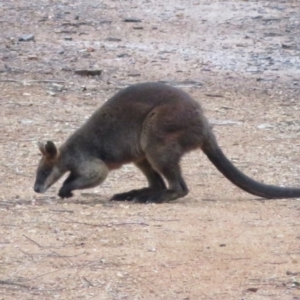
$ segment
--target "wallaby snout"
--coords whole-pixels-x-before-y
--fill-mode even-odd
[[[44,187],[36,183],[34,186],[34,191],[37,193],[44,193],[46,190]]]

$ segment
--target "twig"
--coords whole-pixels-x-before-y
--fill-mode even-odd
[[[22,80],[5,79],[0,79],[0,82],[8,83],[10,82],[15,83],[19,83],[23,84],[28,83],[66,83],[66,81],[62,80],[31,80],[25,81],[27,80],[21,81]]]
[[[21,284],[14,282],[6,280],[0,280],[0,285],[8,285],[17,286],[25,288],[31,288],[30,286]]]
[[[271,265],[275,264],[274,265],[286,264],[287,262],[288,261],[284,261],[280,262],[264,262],[264,264],[273,264]]]
[[[0,80],[0,82],[11,82],[18,83],[22,83],[22,82],[18,80],[7,79],[5,80]]]
[[[205,96],[210,97],[220,98],[224,97],[224,96],[220,94],[216,94],[206,93]]]
[[[152,221],[161,222],[171,222],[180,221],[180,219],[151,219]]]
[[[64,269],[60,269],[44,273],[30,279],[28,280],[31,281],[44,276],[50,274],[55,273],[66,269],[68,268],[62,268]]]
[[[83,251],[82,253],[71,255],[62,255],[62,257],[70,257],[68,258],[72,257],[76,257],[86,253],[86,251]]]
[[[60,222],[69,224],[71,223],[74,224],[79,224],[88,226],[97,227],[108,227],[117,226],[130,225],[134,225],[149,226],[149,224],[142,222],[126,222],[118,223],[100,224],[94,224],[83,222],[74,221],[70,220],[69,222],[63,221]]]
[[[47,250],[49,250],[56,255],[65,261],[71,266],[73,266],[72,262],[69,261],[69,260],[62,256],[60,254],[53,250],[49,249]],[[32,239],[27,236],[23,234],[23,236],[33,243],[37,245],[39,248],[43,249],[46,247],[44,247]]]
[[[20,251],[24,254],[30,257],[31,261],[33,261],[33,259],[32,255],[26,252],[19,248],[18,247],[19,251]]]
[[[67,212],[68,213],[74,213],[74,211],[73,210],[59,209],[49,209],[49,211],[51,211],[61,213]]]
[[[110,226],[116,226],[131,225],[139,225],[144,226],[148,226],[150,225],[144,222],[124,222],[122,223],[111,223]]]
[[[23,235],[24,237],[30,241],[35,244],[40,248],[43,248],[43,246],[42,246],[38,243],[24,234]]]
[[[87,279],[83,276],[82,275],[82,279],[87,282],[88,285],[93,287],[94,285]]]
[[[65,261],[72,267],[73,265],[74,264],[65,257],[61,255],[55,251],[54,251],[50,249],[49,249],[51,252],[55,254],[59,257]]]
[[[28,80],[30,81],[25,81],[23,82],[32,83],[66,83],[66,81],[62,80]]]
[[[0,286],[1,284],[3,285],[16,286],[24,288],[35,291],[41,292],[58,291],[64,290],[66,288],[52,289],[42,289],[21,284],[10,281],[2,280],[0,280]]]

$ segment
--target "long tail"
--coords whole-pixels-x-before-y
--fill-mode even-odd
[[[251,194],[262,197],[271,199],[292,198],[300,197],[300,188],[281,187],[277,186],[264,184],[256,181],[244,174],[234,166],[221,150],[212,133],[212,136],[208,140],[202,147],[203,151],[209,159],[224,176],[234,184],[243,190]]]

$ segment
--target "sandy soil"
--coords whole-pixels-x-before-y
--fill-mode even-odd
[[[96,1],[62,0],[0,1],[0,140],[0,299],[177,299],[300,300],[299,203],[297,199],[270,201],[259,199],[243,192],[224,179],[199,150],[190,154],[182,160],[183,171],[190,190],[189,196],[172,203],[149,205],[108,202],[112,194],[146,185],[143,176],[130,164],[112,173],[101,187],[76,193],[75,197],[63,201],[56,197],[61,181],[43,195],[34,194],[32,188],[38,159],[37,141],[51,139],[59,143],[80,126],[92,112],[119,89],[133,83],[145,81],[164,81],[187,91],[202,103],[225,153],[244,172],[260,181],[280,185],[299,185],[300,161],[298,151],[300,143],[299,99],[300,51],[300,1],[174,0]],[[102,76],[86,77],[74,74],[75,69],[102,69]],[[25,34],[34,34],[34,41],[18,41]],[[124,22],[127,17],[141,22]]]

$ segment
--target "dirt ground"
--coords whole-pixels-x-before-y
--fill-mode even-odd
[[[61,181],[42,195],[35,194],[32,189],[39,156],[36,144],[38,140],[53,140],[59,144],[84,121],[96,108],[121,88],[136,82],[163,81],[183,89],[201,102],[225,153],[245,173],[262,182],[290,186],[299,186],[300,162],[299,153],[300,137],[299,104],[300,48],[300,1],[182,0],[131,0],[125,1],[101,0],[12,0],[0,2],[0,193],[0,299],[175,299],[300,300],[300,204],[298,200],[262,200],[245,193],[226,180],[199,150],[189,154],[182,161],[183,172],[190,189],[189,195],[177,201],[160,205],[150,204],[114,203],[107,200],[115,193],[141,187],[146,184],[145,179],[133,166],[127,165],[111,174],[103,185],[93,189],[75,193],[75,197],[62,201],[57,196]],[[88,77],[75,74],[78,69],[102,70],[101,76]],[[29,37],[34,34],[34,40],[20,41]]]

